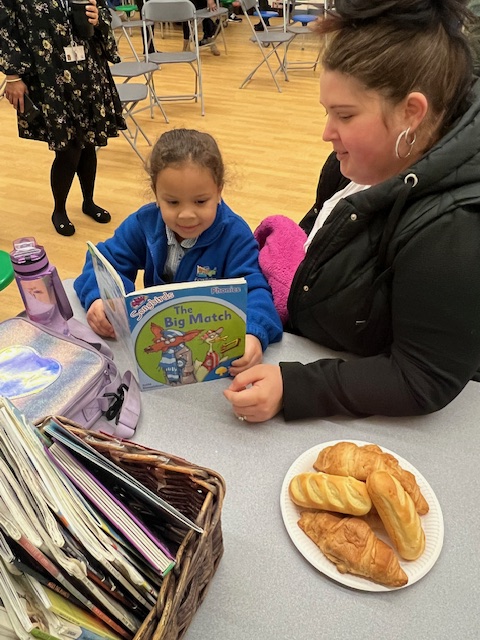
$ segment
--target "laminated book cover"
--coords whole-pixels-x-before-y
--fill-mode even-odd
[[[228,371],[232,361],[242,356],[245,348],[247,284],[244,278],[210,280],[206,275],[205,280],[160,285],[126,294],[122,280],[108,261],[92,243],[87,243],[92,256],[93,264],[106,314],[114,328],[117,340],[128,343],[128,348],[135,361],[140,386],[142,390],[165,386],[178,386],[228,377]]]

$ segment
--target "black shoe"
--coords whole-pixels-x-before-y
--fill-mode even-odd
[[[198,42],[199,47],[205,46],[205,45],[209,44],[210,40],[207,38],[203,38]]]
[[[254,25],[254,30],[258,32],[264,31],[264,26],[261,21],[258,23]]]
[[[57,233],[63,236],[72,236],[75,232],[75,227],[70,221],[66,213],[61,213],[53,212],[51,219]]]
[[[233,13],[229,15],[228,22],[242,22],[242,18],[238,17],[235,13]]]
[[[93,203],[89,205],[83,205],[82,210],[84,214],[90,217],[99,223],[103,224],[107,223],[111,221],[111,216],[109,212],[96,205]]]

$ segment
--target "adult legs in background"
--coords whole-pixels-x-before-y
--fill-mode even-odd
[[[268,0],[259,0],[259,7],[260,11],[265,11],[272,10],[268,3]],[[263,31],[264,29],[261,19],[254,27],[256,31]],[[267,27],[270,26],[269,19],[264,17],[264,21]]]
[[[208,43],[208,40],[214,36],[216,30],[216,26],[213,20],[209,18],[202,20],[203,36],[199,43],[200,45]],[[189,41],[190,35],[188,25],[188,23],[183,23],[184,50],[189,49]],[[207,0],[192,0],[197,10],[207,8]],[[220,55],[218,49],[215,44],[211,46],[212,55]]]
[[[144,3],[145,2],[149,0],[137,0],[136,4],[140,15],[140,19],[142,16],[142,11]],[[148,44],[148,53],[154,53],[155,51],[153,40]],[[146,46],[145,39],[143,29],[142,29],[143,51],[144,55],[146,50]],[[154,30],[154,26],[152,26],[152,38],[153,36]]]
[[[87,143],[82,150],[80,156],[76,172],[79,179],[83,196],[83,202],[82,209],[83,213],[91,217],[96,221],[100,223],[108,223],[111,219],[110,214],[105,210],[94,203],[93,198],[97,166],[97,158],[95,146]]]
[[[109,213],[96,205],[93,200],[93,196],[97,164],[95,145],[86,145],[83,149],[78,141],[72,141],[66,148],[55,152],[55,157],[51,169],[51,187],[54,200],[54,210],[52,216],[52,222],[59,235],[70,236],[75,233],[75,228],[68,218],[66,211],[66,202],[75,174],[78,174],[84,200],[82,209],[85,214],[90,216],[97,221],[103,223],[109,222],[111,218]]]

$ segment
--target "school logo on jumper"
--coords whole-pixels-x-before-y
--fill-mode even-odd
[[[211,268],[208,266],[203,266],[197,265],[197,269],[196,280],[200,280],[209,279],[215,278],[217,273],[217,268]]]

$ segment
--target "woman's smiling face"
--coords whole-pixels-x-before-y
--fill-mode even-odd
[[[323,135],[324,141],[331,142],[339,160],[342,175],[359,184],[366,185],[377,184],[399,173],[406,166],[405,160],[398,159],[395,154],[395,145],[398,135],[406,128],[402,103],[394,107],[377,92],[372,90],[367,90],[355,79],[337,71],[323,71],[320,80],[320,102],[326,108],[327,120]]]

